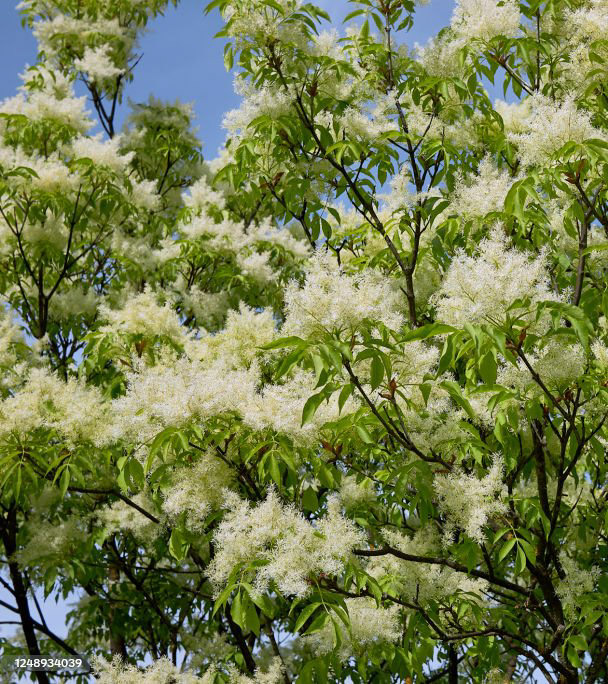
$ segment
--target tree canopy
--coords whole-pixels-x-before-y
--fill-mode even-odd
[[[0,104],[0,603],[18,625],[14,636],[1,638],[3,654],[82,654],[92,659],[99,684],[398,682],[608,682],[608,1],[600,0],[457,0],[451,23],[425,46],[411,45],[407,35],[416,20],[415,0],[355,0],[343,26],[335,26],[324,9],[302,0],[214,0],[205,9],[223,16],[224,57],[243,104],[225,115],[226,143],[217,159],[204,159],[189,106],[157,100],[133,104],[122,131],[115,124],[141,60],[137,38],[174,0],[22,0],[19,11],[38,40],[39,62],[24,73],[20,93]],[[37,598],[75,598],[65,638],[49,629]],[[57,680],[51,673],[36,672],[39,684]]]

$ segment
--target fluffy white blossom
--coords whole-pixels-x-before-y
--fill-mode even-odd
[[[480,242],[477,255],[469,255],[462,250],[457,253],[449,267],[441,287],[432,299],[437,309],[437,318],[447,324],[461,327],[468,323],[498,322],[504,319],[507,309],[518,299],[529,298],[532,306],[543,300],[555,300],[556,296],[551,290],[544,255],[534,256],[509,246],[499,226],[490,237]]]
[[[45,158],[26,155],[20,148],[7,147],[0,143],[0,170],[9,171],[21,167],[33,170],[35,175],[12,177],[9,182],[15,188],[29,187],[44,192],[56,192],[70,194],[75,191],[80,183],[78,175],[70,170],[63,159],[54,153]]]
[[[457,0],[451,22],[451,26],[455,34],[469,40],[474,39],[490,40],[497,36],[513,37],[518,34],[520,20],[519,7],[517,0]]]
[[[461,77],[470,59],[467,59],[463,65],[460,59],[460,52],[466,44],[466,40],[462,37],[458,38],[450,34],[444,38],[438,37],[434,37],[430,38],[426,45],[422,46],[418,44],[415,45],[417,59],[425,70],[429,75],[443,78],[448,77]]]
[[[608,369],[608,347],[602,342],[598,339],[593,342],[591,346],[591,349],[596,360],[599,366],[603,369]]]
[[[365,597],[361,598],[347,598],[345,602],[347,607],[350,625],[347,629],[341,621],[338,626],[342,642],[339,647],[338,652],[341,658],[345,659],[357,654],[374,644],[389,643],[397,641],[401,635],[399,627],[399,607],[393,604],[388,607],[378,606],[373,598]],[[305,638],[310,644],[315,652],[321,655],[333,650],[335,638],[333,625],[330,621],[319,631]]]
[[[241,106],[228,112],[225,116],[223,122],[223,127],[233,134],[242,133],[247,129],[250,123],[259,117],[264,116],[275,118],[288,113],[292,106],[292,99],[284,90],[266,87],[258,90],[254,90],[246,86],[244,81],[240,79],[236,81],[238,91],[245,96]]]
[[[59,72],[51,72],[39,66],[34,73],[36,77],[42,81],[42,87],[37,79],[32,78],[32,73],[28,71],[21,75],[24,84],[16,96],[5,99],[0,105],[0,112],[9,115],[22,115],[33,121],[39,121],[46,120],[70,126],[75,132],[83,134],[91,127],[93,123],[86,108],[86,96],[74,97],[72,83]],[[28,88],[28,84],[37,86]]]
[[[273,340],[275,333],[275,324],[271,311],[257,312],[242,303],[238,312],[233,310],[228,313],[224,329],[217,333],[204,335],[200,339],[190,343],[188,347],[188,352],[191,357],[200,361],[207,366],[211,366],[219,361],[229,367],[237,368],[250,363],[260,352],[259,348]]]
[[[195,285],[188,288],[181,286],[179,279],[176,283],[177,297],[179,298],[185,314],[194,316],[198,325],[207,328],[214,328],[224,317],[229,307],[229,298],[227,293],[223,291],[219,292],[205,292]]]
[[[250,253],[245,253],[241,252],[236,255],[236,262],[243,275],[247,276],[262,284],[266,284],[271,282],[277,277],[269,262],[269,254],[267,253],[254,251]]]
[[[581,596],[593,592],[597,581],[600,575],[600,570],[597,566],[589,569],[584,569],[577,563],[576,559],[572,558],[562,551],[559,556],[560,563],[566,575],[564,579],[557,580],[556,592],[560,599],[565,612],[571,617],[575,617],[579,609]]]
[[[285,297],[287,316],[281,332],[285,335],[297,335],[305,338],[324,331],[347,330],[355,330],[366,320],[380,322],[392,329],[399,329],[403,322],[403,295],[396,287],[392,287],[390,279],[370,269],[362,273],[351,275],[341,272],[335,260],[329,255],[319,251],[308,265],[305,284],[302,288],[295,282],[290,283],[286,289]]]
[[[399,126],[396,122],[388,117],[382,107],[377,107],[374,111],[369,113],[360,110],[350,105],[339,119],[340,127],[344,130],[347,135],[356,137],[366,140],[373,140],[379,137],[383,133],[396,130]]]
[[[548,340],[540,349],[527,354],[527,360],[546,385],[553,389],[563,390],[576,381],[584,372],[586,364],[586,358],[583,348],[577,343],[572,344],[571,339],[554,337]],[[497,381],[502,385],[516,389],[524,393],[531,390],[533,394],[541,394],[542,390],[534,381],[528,368],[519,358],[515,364],[506,364],[499,368]]]
[[[467,219],[477,217],[482,217],[491,212],[502,211],[505,198],[511,187],[517,179],[512,177],[508,171],[499,169],[493,162],[490,157],[485,157],[479,164],[477,174],[464,178],[460,178],[454,193],[449,210]]]
[[[160,360],[155,366],[149,367],[139,364],[133,372],[127,374],[128,388],[126,395],[114,400],[110,407],[111,418],[105,429],[104,440],[109,443],[124,440],[133,440],[139,444],[146,443],[167,426],[186,426],[193,418],[202,423],[211,417],[227,413],[236,413],[252,401],[259,378],[259,372],[254,363],[249,369],[231,369],[221,362],[210,366],[186,358],[176,359],[165,358]]]
[[[204,175],[190,187],[187,193],[184,193],[183,199],[186,206],[196,211],[202,211],[211,206],[215,206],[219,209],[223,209],[225,205],[225,196],[220,192],[213,190],[210,186],[207,179]]]
[[[111,309],[105,304],[100,305],[100,316],[109,323],[100,330],[107,332],[152,336],[165,336],[176,342],[182,342],[185,334],[177,315],[168,304],[161,306],[157,303],[157,295],[148,287],[143,293],[137,294],[128,298],[124,306],[119,309]]]
[[[372,480],[367,479],[361,480],[354,475],[343,476],[340,486],[339,493],[340,501],[345,509],[349,510],[364,505],[372,503],[376,500],[376,494]]]
[[[294,508],[282,504],[274,491],[270,491],[265,500],[254,507],[248,502],[240,499],[236,494],[226,493],[226,504],[229,509],[213,536],[216,552],[208,571],[209,576],[218,591],[223,587],[234,568],[240,564],[246,566],[255,561],[265,561],[255,569],[255,585],[258,591],[265,592],[272,581],[285,595],[306,596],[311,590],[310,578],[320,574],[336,575],[342,570],[345,560],[356,546],[362,543],[363,535],[352,523],[341,515],[337,501],[329,501],[327,516],[318,521],[316,529]]]
[[[237,671],[236,668],[231,668],[229,672],[229,684],[281,684],[285,681],[284,676],[284,667],[279,657],[274,657],[266,670],[258,668],[252,677],[245,675]]]
[[[123,69],[116,67],[109,52],[109,45],[106,44],[93,48],[86,47],[82,58],[74,61],[74,66],[81,71],[87,74],[90,80],[99,82],[105,79],[113,79],[123,73]]]
[[[452,541],[457,530],[462,530],[471,538],[481,544],[485,539],[484,528],[491,518],[506,511],[506,505],[501,499],[506,493],[506,487],[503,483],[504,467],[501,456],[495,456],[486,475],[480,479],[473,475],[457,470],[447,475],[439,475],[435,477],[433,485],[438,498],[439,510],[446,516],[445,537],[447,543]]]
[[[26,525],[27,543],[15,554],[19,564],[25,567],[37,564],[46,564],[61,565],[76,552],[78,546],[87,539],[86,518],[78,516],[70,516],[58,521],[50,522],[39,516],[33,516]]]
[[[530,97],[526,100],[509,103],[500,99],[496,99],[494,103],[494,109],[500,116],[503,122],[504,129],[507,134],[518,134],[526,131],[531,113],[531,105],[533,101]]]
[[[192,529],[200,529],[211,511],[220,508],[224,500],[223,489],[231,484],[234,472],[219,458],[217,453],[206,452],[200,455],[193,466],[177,468],[171,477],[170,483],[163,492],[162,509],[170,520],[178,518],[180,514],[185,513],[187,526]]]
[[[96,387],[86,386],[81,381],[71,378],[66,382],[45,368],[33,368],[29,373],[27,381],[21,389],[0,403],[0,438],[12,434],[22,439],[30,432],[42,427],[55,430],[63,437],[70,446],[82,441],[95,442],[99,440],[104,428],[105,411],[101,393]]]
[[[140,541],[152,541],[163,531],[163,526],[155,522],[135,508],[122,500],[118,501],[97,511],[96,516],[107,532],[127,531]],[[157,518],[157,508],[147,492],[143,491],[130,498],[137,506]]]
[[[301,422],[303,409],[307,399],[315,393],[316,378],[314,373],[299,369],[295,372],[282,384],[268,385],[252,397],[249,403],[241,407],[244,422],[254,429],[261,430],[268,428],[290,436],[297,444],[310,445],[319,440],[319,432],[324,424],[339,419],[338,394],[334,393],[328,400],[321,403],[313,417],[302,426]],[[351,413],[359,406],[355,400],[350,396],[342,410],[343,414]]]
[[[605,39],[608,32],[608,3],[604,0],[590,0],[590,2],[585,2],[583,6],[572,8],[566,12],[565,22],[571,32],[572,31],[577,41],[585,40],[590,41]]]
[[[578,107],[576,99],[571,96],[565,98],[562,102],[553,100],[541,94],[536,94],[529,98],[529,115],[520,123],[521,133],[507,133],[507,138],[517,146],[519,156],[523,165],[527,167],[549,162],[554,154],[569,141],[580,143],[591,138],[608,139],[606,133],[592,125],[590,113]]]
[[[388,554],[370,559],[366,569],[368,573],[384,585],[390,587],[406,600],[418,600],[423,604],[429,601],[448,601],[459,595],[465,593],[477,603],[483,603],[488,581],[471,577],[443,566],[407,561]],[[428,556],[435,557],[442,553],[441,538],[436,528],[431,525],[426,525],[418,529],[413,536],[408,536],[400,531],[388,529],[384,530],[383,537],[390,546],[406,554],[417,556]]]
[[[97,165],[108,168],[115,173],[120,174],[124,173],[127,167],[134,155],[132,152],[124,154],[120,153],[121,141],[120,135],[108,140],[102,140],[100,134],[94,137],[80,137],[74,140],[72,144],[72,152],[75,158],[79,159],[84,158],[90,159]]]
[[[143,671],[132,665],[123,664],[120,658],[114,659],[111,663],[100,657],[96,657],[91,660],[96,676],[96,681],[100,684],[166,684],[170,681],[174,684],[213,684],[215,677],[215,669],[201,677],[182,672],[167,659],[163,658],[155,662]]]
[[[84,315],[93,316],[97,310],[99,302],[99,297],[92,288],[85,290],[83,286],[74,284],[69,286],[66,290],[56,292],[48,305],[52,316],[65,320],[73,316]]]

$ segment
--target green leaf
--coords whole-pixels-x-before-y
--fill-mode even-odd
[[[273,603],[269,597],[264,594],[260,594],[248,588],[248,592],[250,597],[254,604],[258,606],[263,613],[267,616],[272,618],[275,614],[275,607]]]
[[[344,406],[349,397],[352,393],[354,389],[354,384],[350,383],[345,385],[340,392],[338,401],[339,413],[341,413]]]
[[[587,641],[583,635],[578,635],[574,634],[576,635],[572,635],[568,638],[568,642],[574,646],[578,650],[587,651],[588,647]]]
[[[258,636],[259,636],[260,632],[260,624],[259,617],[256,610],[255,605],[251,601],[247,600],[245,618],[245,627],[252,632]]]
[[[365,426],[361,425],[356,425],[356,430],[359,436],[364,443],[369,444],[375,443],[370,434]]]
[[[312,512],[317,510],[319,506],[318,498],[316,492],[311,487],[307,487],[302,494],[302,505],[303,509]]]
[[[567,656],[569,661],[575,668],[579,668],[582,666],[582,662],[575,648],[570,646],[567,649]]]
[[[482,379],[486,384],[493,385],[496,383],[497,375],[497,365],[496,360],[492,352],[488,351],[481,359],[479,365],[479,371]]]
[[[232,69],[234,62],[234,55],[232,45],[229,43],[224,46],[224,64],[227,72]]]
[[[309,627],[302,635],[308,635],[314,633],[323,629],[329,618],[329,614],[325,611],[321,611],[314,619]]]
[[[516,544],[517,540],[516,538],[512,538],[504,543],[498,555],[498,562],[500,563],[509,553],[515,544]]]
[[[298,632],[302,627],[314,613],[321,604],[317,602],[310,604],[303,609],[297,619],[294,628],[293,632]]]
[[[375,356],[372,360],[371,365],[370,379],[372,390],[374,390],[380,386],[384,377],[384,365],[381,358],[379,356]]]
[[[437,371],[437,377],[440,377],[452,364],[454,360],[456,347],[455,349],[456,335],[449,335],[444,344]]]
[[[407,342],[427,339],[434,336],[454,332],[458,329],[448,325],[437,323],[431,323],[415,329],[409,332],[404,336],[403,341]]]
[[[70,471],[69,465],[66,465],[64,468],[60,478],[60,491],[62,498],[66,495],[69,485],[71,476]],[[18,469],[18,484],[20,484],[19,479],[20,481],[21,469]]]
[[[215,601],[213,610],[212,617],[216,615],[217,613],[223,606],[227,601],[231,594],[234,589],[234,585],[232,582],[228,582],[227,586],[224,588]]]
[[[171,554],[176,560],[180,561],[184,559],[189,548],[189,544],[180,528],[173,528],[170,538],[169,545],[169,550]]]
[[[312,419],[318,408],[325,398],[325,392],[320,392],[310,397],[306,402],[303,409],[301,422],[301,426],[303,426]]]
[[[463,396],[461,387],[454,381],[445,381],[439,384],[446,390],[454,402],[465,410],[471,419],[475,419],[475,414],[468,400]]]
[[[526,557],[524,552],[518,544],[517,551],[515,569],[515,574],[521,574],[526,567]]]
[[[534,565],[536,561],[536,553],[534,547],[529,542],[519,538],[518,542],[520,546],[523,550],[528,560]]]
[[[233,600],[230,608],[230,612],[231,616],[234,621],[241,629],[246,630],[246,614],[245,610],[246,606],[243,606],[243,596],[240,590],[235,596]]]
[[[264,350],[269,350],[292,347],[297,346],[303,346],[307,344],[306,341],[299,337],[295,336],[290,336],[286,337],[280,338],[258,348]]]

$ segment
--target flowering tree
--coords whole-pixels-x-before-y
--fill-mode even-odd
[[[99,682],[399,682],[608,681],[608,424],[608,40],[608,1],[599,0],[458,0],[450,26],[424,47],[404,45],[415,16],[415,0],[355,0],[343,32],[331,28],[324,10],[297,0],[213,0],[225,21],[225,59],[244,101],[224,118],[229,137],[219,159],[204,162],[187,106],[152,100],[135,105],[120,135],[115,117],[139,59],[137,36],[170,0],[23,0],[20,10],[39,41],[39,63],[24,74],[21,92],[0,107],[0,371],[0,516],[2,605],[20,625],[15,637],[3,640],[4,653],[93,653]],[[48,628],[36,596],[77,597],[65,640]],[[492,102],[485,88],[502,83],[505,99]]]

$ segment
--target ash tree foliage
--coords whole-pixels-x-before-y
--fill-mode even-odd
[[[133,105],[121,132],[115,123],[140,59],[137,36],[171,3],[166,0],[22,0],[22,17],[39,42],[39,62],[24,73],[21,91],[0,106],[0,471],[1,605],[19,627],[2,641],[4,653],[83,654],[93,658],[99,683],[230,683],[608,681],[608,280],[608,1],[597,0],[457,0],[451,23],[424,47],[407,41],[417,10],[413,0],[354,0],[344,26],[335,29],[324,9],[298,0],[215,0],[205,9],[223,16],[224,56],[243,104],[225,115],[226,142],[217,159],[204,160],[188,106],[154,100]],[[65,639],[50,630],[37,595],[74,598]],[[491,84],[503,85],[504,99],[489,98]]]

